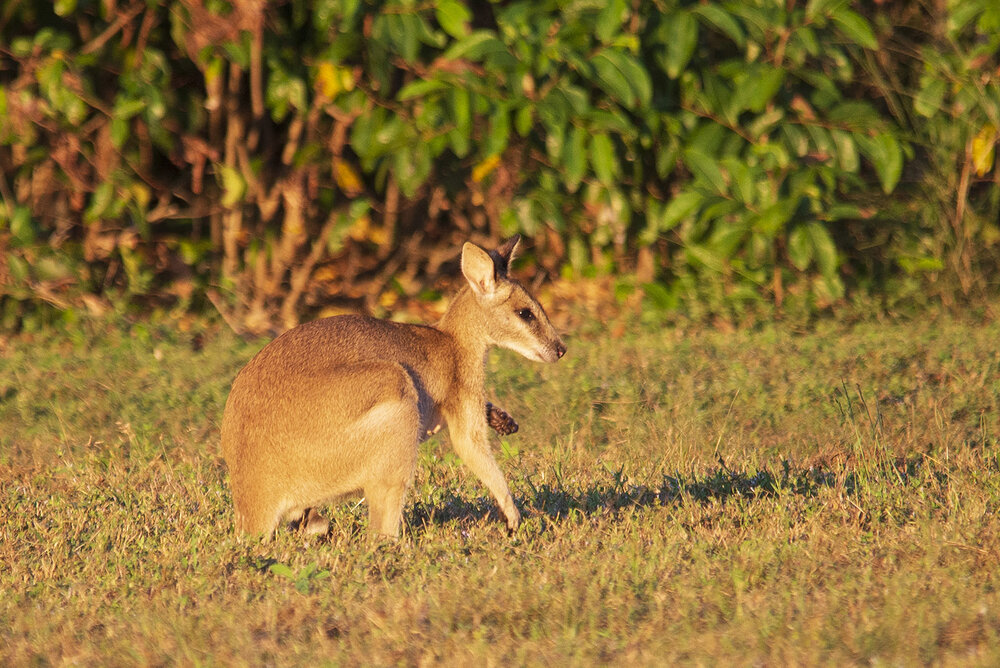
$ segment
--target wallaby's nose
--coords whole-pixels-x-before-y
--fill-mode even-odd
[[[557,358],[561,359],[565,354],[567,350],[565,344],[560,341],[560,342],[556,344],[555,350]]]

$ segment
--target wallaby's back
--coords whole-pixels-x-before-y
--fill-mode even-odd
[[[238,375],[233,385],[233,392],[243,384],[268,385],[297,384],[300,377],[317,377],[339,367],[370,362],[395,362],[421,376],[422,382],[432,381],[437,386],[442,378],[450,380],[455,363],[450,336],[433,327],[387,321],[359,315],[343,315],[313,321],[287,331],[261,350]],[[439,396],[447,391],[447,387],[436,387]]]

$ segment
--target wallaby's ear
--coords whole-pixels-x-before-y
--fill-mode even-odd
[[[498,246],[496,251],[505,261],[509,265],[515,259],[520,247],[521,236],[516,234]]]
[[[507,277],[510,264],[513,260],[520,246],[520,235],[516,234],[508,239],[495,249],[489,253],[494,262],[497,277]]]
[[[461,259],[461,268],[463,273],[473,290],[480,296],[489,296],[494,293],[496,285],[496,271],[493,258],[487,252],[470,242],[466,242],[463,247]]]

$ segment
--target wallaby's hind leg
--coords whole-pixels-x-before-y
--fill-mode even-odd
[[[259,498],[248,503],[246,499],[236,501],[236,527],[238,532],[250,534],[262,534],[267,540],[272,536],[283,515],[283,509],[277,504],[262,502]]]
[[[330,522],[325,518],[314,507],[309,507],[304,509],[293,517],[285,517],[292,525],[294,529],[307,536],[324,535],[328,532]]]
[[[369,508],[370,532],[372,536],[387,536],[395,538],[399,536],[406,491],[409,485],[408,479],[405,483],[390,485],[375,483],[365,489],[365,493]]]
[[[325,535],[329,530],[330,522],[324,517],[314,508],[309,508],[306,512],[300,528],[307,535]]]
[[[369,507],[370,531],[372,536],[381,536],[399,537],[406,492],[412,483],[417,461],[417,451],[422,421],[416,401],[400,403],[395,420],[382,431],[379,448],[383,453],[378,459],[379,465],[371,471],[368,480],[364,483],[363,490]]]
[[[370,364],[360,375],[369,385],[376,377],[383,387],[382,396],[393,397],[374,406],[351,426],[350,437],[357,460],[356,467],[362,473],[359,482],[369,508],[370,534],[398,537],[405,495],[413,479],[417,458],[417,449],[420,435],[429,417],[421,415],[421,400],[410,376],[402,366],[394,364]]]
[[[399,536],[406,493],[412,482],[416,465],[417,454],[419,418],[414,408],[413,415],[403,420],[395,432],[385,443],[392,456],[383,460],[383,466],[376,470],[364,486],[364,492],[369,508],[370,532],[373,537],[378,535],[394,537]]]

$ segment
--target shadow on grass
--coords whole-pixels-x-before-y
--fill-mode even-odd
[[[720,459],[717,466],[687,475],[661,472],[641,483],[623,469],[606,471],[603,477],[586,485],[566,483],[556,471],[555,481],[536,485],[529,475],[522,479],[529,492],[514,498],[524,517],[545,517],[556,523],[578,512],[586,517],[613,515],[625,509],[741,501],[795,496],[814,497],[826,489],[838,489],[848,496],[872,494],[883,496],[888,487],[923,486],[931,495],[947,489],[950,472],[931,459],[918,454],[865,467],[818,465],[796,467],[785,459],[777,469],[763,468],[755,471],[735,470]],[[405,532],[418,534],[429,527],[456,523],[466,526],[487,522],[503,526],[504,520],[493,499],[485,494],[469,497],[445,490],[433,503],[415,500],[404,511]],[[367,507],[355,502],[350,510],[342,508],[326,515],[333,520],[331,532],[349,531],[356,537],[367,535]],[[251,565],[260,572],[268,572],[278,561],[260,557]],[[1000,470],[1000,457],[994,457],[993,467]],[[295,527],[283,527],[285,531],[296,531]]]
[[[848,495],[854,495],[875,484],[906,484],[929,478],[937,486],[946,482],[947,473],[933,469],[923,457],[900,458],[861,470],[845,466],[837,468],[826,466],[794,467],[789,461],[782,461],[780,470],[766,468],[755,471],[733,470],[720,459],[719,466],[707,470],[702,474],[660,473],[657,480],[639,484],[622,470],[607,472],[607,478],[584,486],[565,484],[558,476],[555,483],[534,484],[530,477],[524,479],[531,493],[514,498],[524,515],[542,515],[557,521],[576,511],[589,516],[618,512],[623,509],[663,506],[685,503],[707,503],[714,500],[724,503],[734,499],[756,499],[786,495],[813,497],[825,488],[839,487]],[[504,521],[491,497],[485,496],[470,499],[448,492],[435,504],[415,503],[407,512],[407,519],[412,529],[458,521],[478,522],[488,517],[497,521]]]

